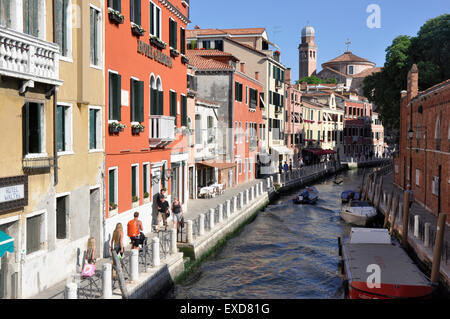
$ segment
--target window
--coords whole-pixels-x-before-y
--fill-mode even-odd
[[[248,95],[249,93],[248,86],[246,86],[246,100],[245,101],[247,102],[245,102],[248,106]]]
[[[70,0],[54,0],[54,42],[60,46],[61,56],[67,57],[71,55],[71,34],[72,30],[71,23],[72,20],[71,15],[72,9],[70,5]]]
[[[109,186],[108,191],[109,199],[109,204],[110,210],[115,210],[115,206],[117,206],[118,202],[118,172],[117,168],[111,168],[110,170],[109,168],[108,180]]]
[[[172,19],[169,19],[169,37],[170,35],[169,41],[170,48],[177,49],[177,32],[178,28],[177,26],[177,22]]]
[[[59,239],[66,239],[67,237],[67,219],[69,204],[69,196],[61,196],[63,197],[58,197],[56,200],[56,238]]]
[[[44,225],[44,214],[41,214],[30,217],[28,217],[26,221],[26,251],[27,255],[40,250],[43,236],[41,236],[42,232],[42,229]]]
[[[141,25],[141,0],[130,0],[130,21],[138,25]]]
[[[45,123],[44,121],[45,117],[43,104],[33,103],[26,103],[23,107],[22,111],[23,129],[23,155],[25,156],[29,154],[37,154],[45,152]]]
[[[98,150],[102,149],[102,125],[101,108],[91,108],[90,106],[89,111],[89,149],[92,150]]]
[[[40,30],[40,20],[39,7],[44,4],[42,0],[23,0],[22,4],[23,6],[23,32],[30,35],[37,37],[41,35],[44,36],[43,31],[44,29]]]
[[[255,109],[258,105],[258,91],[251,88],[250,89],[250,94],[249,92],[250,98],[250,108]]]
[[[348,66],[348,73],[349,75],[353,75],[354,73],[354,67],[355,66],[352,65]]]
[[[215,49],[220,51],[224,51],[224,45],[223,40],[216,40],[214,41],[215,43]]]
[[[181,95],[180,99],[181,103],[181,125],[187,127],[187,117],[188,119],[187,112],[187,98],[185,95]]]
[[[214,121],[214,120],[212,116],[208,116],[207,119],[208,140],[208,144],[214,143],[215,141],[215,131],[214,126],[215,128]]]
[[[150,103],[150,107],[151,115],[163,115],[163,111],[164,95],[162,89],[161,81],[158,77],[157,82],[152,75],[150,82],[151,92]]]
[[[202,41],[202,47],[205,49],[210,49],[211,47],[211,41],[207,40],[203,40],[205,41]]]
[[[108,7],[113,9],[119,12],[121,12],[121,0],[108,0]]]
[[[11,23],[11,2],[9,1],[1,1],[0,4],[0,25],[5,27],[9,28],[12,26]]]
[[[65,105],[57,105],[56,124],[57,152],[66,152],[72,150],[71,140],[72,134],[72,115],[71,117],[72,110],[71,106]]]
[[[201,115],[197,114],[195,116],[195,136],[196,144],[201,145],[203,144],[202,133],[202,126]]]
[[[418,169],[416,169],[416,186],[420,186],[420,170]]]
[[[184,28],[180,28],[180,50],[181,54],[185,54],[186,52],[186,33]]]
[[[91,6],[90,11],[90,53],[91,65],[96,66],[100,66],[101,62],[102,47],[101,42],[102,27],[100,10]]]
[[[239,102],[242,102],[243,100],[243,85],[241,83],[237,82],[235,82],[235,100]]]
[[[433,176],[432,181],[431,187],[433,196],[434,195],[439,196],[439,176]]]
[[[172,91],[170,91],[170,116],[174,117],[175,119],[175,125],[177,125],[177,96],[176,92]]]
[[[121,75],[114,73],[110,72],[109,75],[109,120],[113,120],[120,121],[121,119]]]
[[[138,177],[139,171],[138,167],[139,168],[138,164],[134,164],[136,165],[132,165],[131,170],[131,191],[132,201],[135,202],[135,198],[139,198],[139,179]]]
[[[131,97],[131,122],[137,122],[141,123],[144,122],[144,108],[143,104],[144,98],[144,82],[132,78],[130,86],[131,90],[130,99]]]
[[[157,37],[157,38],[161,38],[161,9],[152,2],[150,2],[150,34]]]

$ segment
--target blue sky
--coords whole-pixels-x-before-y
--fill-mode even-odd
[[[293,80],[298,79],[298,46],[301,40],[301,30],[308,22],[316,29],[316,43],[318,47],[318,72],[322,69],[321,64],[345,53],[347,37],[351,40],[350,50],[355,54],[376,63],[377,66],[383,66],[385,61],[385,50],[396,36],[401,35],[415,36],[421,27],[428,19],[433,18],[445,13],[450,13],[450,0],[442,0],[411,1],[403,0],[344,0],[338,1],[334,0],[275,0],[191,0],[191,19],[190,30],[197,24],[202,28],[226,28],[265,27],[269,35],[269,39],[281,48],[281,60],[287,67],[291,67]],[[372,12],[366,13],[367,7],[373,3],[380,7],[380,16],[381,28],[367,28],[367,21]]]

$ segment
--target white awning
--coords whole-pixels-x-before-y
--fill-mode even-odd
[[[288,149],[286,146],[272,146],[271,149],[281,155],[294,155],[293,150]]]

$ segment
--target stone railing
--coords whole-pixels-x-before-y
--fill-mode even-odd
[[[0,27],[0,75],[8,76],[17,78],[56,85],[60,85],[63,83],[59,79],[59,46],[55,44],[13,30]]]
[[[149,133],[150,147],[155,148],[160,148],[166,146],[175,140],[175,118],[166,116],[158,115],[151,115],[149,119]]]

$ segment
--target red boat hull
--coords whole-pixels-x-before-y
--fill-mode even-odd
[[[410,298],[415,298],[426,299],[431,298],[432,290],[432,286],[417,286],[403,285],[381,284],[379,288],[369,288],[366,282],[349,282],[348,297],[350,299],[387,299]]]

